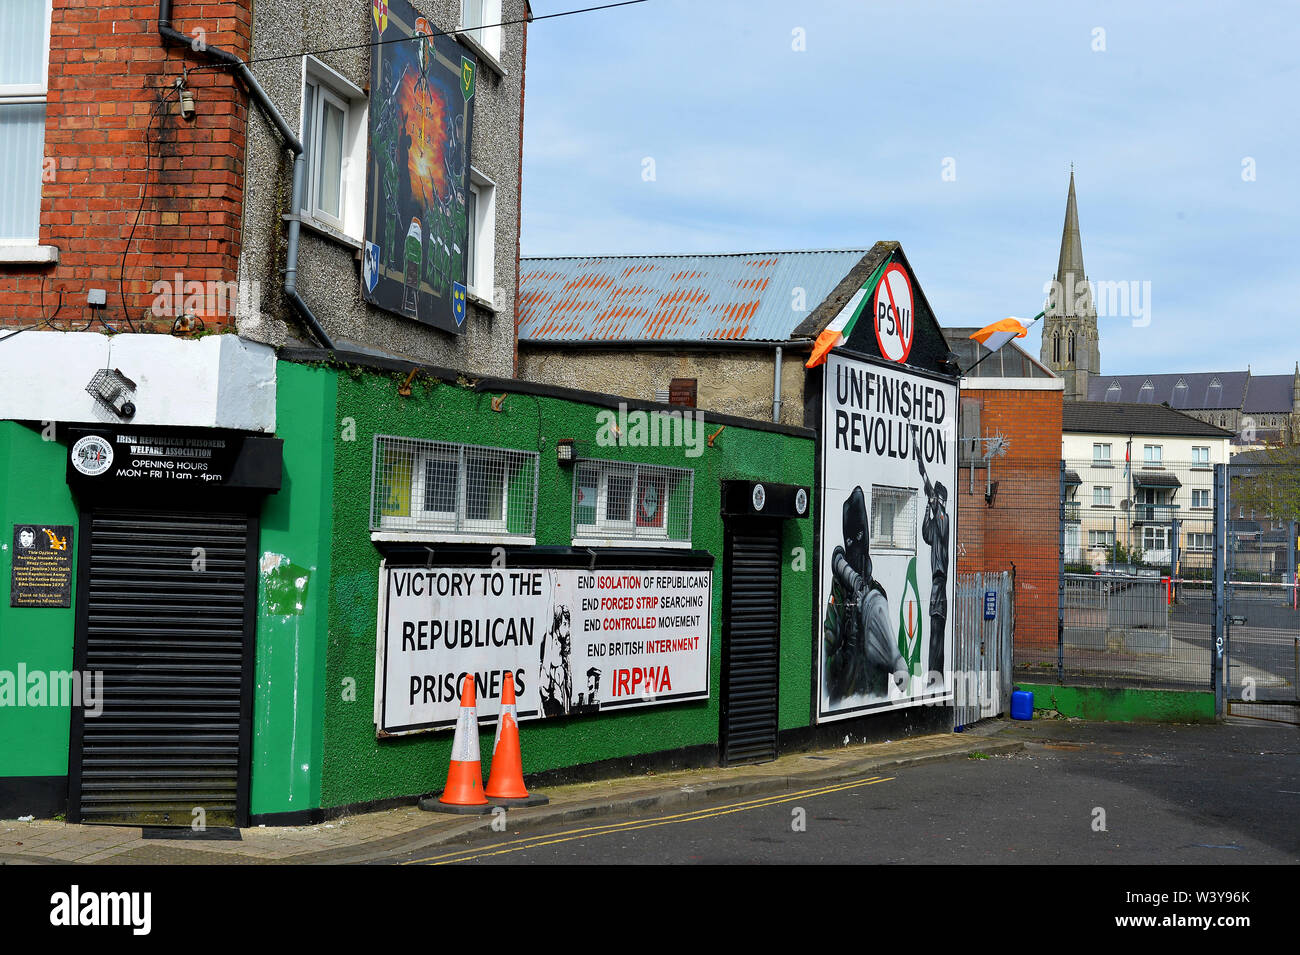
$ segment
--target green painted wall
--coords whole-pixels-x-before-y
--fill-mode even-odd
[[[396,395],[400,376],[354,371],[338,372],[336,435],[349,418],[355,425],[355,440],[334,443],[332,551],[329,556],[329,601],[320,804],[327,807],[441,789],[453,734],[447,731],[377,741],[373,716],[379,554],[371,542],[368,518],[373,442],[376,433],[538,451],[541,469],[536,536],[539,545],[569,545],[573,473],[556,463],[555,440],[563,436],[591,442],[580,446],[579,455],[695,468],[693,546],[714,554],[711,701],[650,707],[621,714],[526,722],[521,729],[525,771],[529,772],[700,744],[717,744],[719,712],[723,534],[720,513],[720,480],[747,479],[813,485],[813,440],[728,426],[700,457],[687,457],[685,448],[615,448],[596,445],[599,408],[559,399],[510,394],[499,413],[491,410],[491,397],[454,384],[417,381],[409,399]],[[780,725],[783,729],[810,723],[813,553],[813,521],[786,521],[781,650]],[[282,416],[278,428],[288,447],[300,427],[317,425]],[[492,734],[485,730],[481,743],[486,774]],[[344,681],[356,681],[355,700],[343,698]],[[289,366],[281,362],[282,382],[289,377]],[[254,812],[271,811],[255,803]]]
[[[330,542],[333,500],[333,467],[338,376],[331,371],[283,362],[277,368],[277,434],[284,439],[282,490],[266,499],[261,516],[257,638],[250,804],[252,813],[292,812],[319,807],[323,760],[324,665],[330,572]]]
[[[74,546],[78,552],[82,544],[76,505],[64,479],[67,445],[42,439],[40,432],[11,421],[0,421],[0,579],[4,582],[0,602],[0,670],[16,675],[20,662],[29,671],[71,671],[73,664],[75,617],[75,552],[72,608],[10,608],[9,592],[14,523],[56,523],[76,526]],[[0,777],[41,776],[62,776],[67,774],[71,712],[69,707],[35,707],[0,706]]]
[[[1214,694],[1209,691],[1190,691],[1025,684],[1017,684],[1018,689],[1034,692],[1034,710],[1054,710],[1064,716],[1096,721],[1143,722],[1213,722],[1215,718]]]

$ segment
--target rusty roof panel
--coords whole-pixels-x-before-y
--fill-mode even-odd
[[[520,259],[519,338],[524,341],[723,340],[785,341],[864,256],[867,249],[849,250],[669,256],[616,256]]]

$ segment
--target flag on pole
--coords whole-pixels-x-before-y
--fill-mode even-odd
[[[806,364],[806,368],[812,368],[824,363],[830,350],[839,345],[850,336],[861,314],[870,310],[870,294],[874,291],[878,281],[891,260],[887,259],[874,271],[829,324],[819,335],[814,344],[811,355]]]
[[[1029,321],[1014,317],[1008,317],[978,330],[969,337],[982,344],[991,351],[996,351],[1014,338],[1024,338],[1027,334]]]

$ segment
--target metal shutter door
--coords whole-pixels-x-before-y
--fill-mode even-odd
[[[73,797],[82,823],[190,826],[195,806],[204,808],[207,826],[234,826],[239,820],[240,751],[244,658],[247,590],[249,517],[243,514],[196,514],[98,509],[91,513],[85,635],[85,671],[104,673],[103,713],[81,719],[80,769]],[[194,569],[195,548],[203,548],[204,570]]]
[[[775,759],[776,751],[780,615],[781,558],[778,523],[769,532],[762,528],[746,528],[747,533],[729,534],[726,565],[727,596],[724,611],[725,654],[722,705],[722,763],[726,765]]]

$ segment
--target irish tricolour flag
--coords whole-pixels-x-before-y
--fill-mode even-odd
[[[1016,317],[1008,317],[985,327],[972,334],[970,338],[982,344],[991,351],[996,351],[1008,342],[1015,338],[1022,338],[1026,336],[1030,322]]]
[[[826,359],[828,352],[848,338],[862,313],[871,309],[871,296],[881,275],[889,263],[889,259],[880,265],[854,294],[831,322],[819,335],[814,344],[811,355],[806,364],[806,368],[813,368],[823,363]]]

